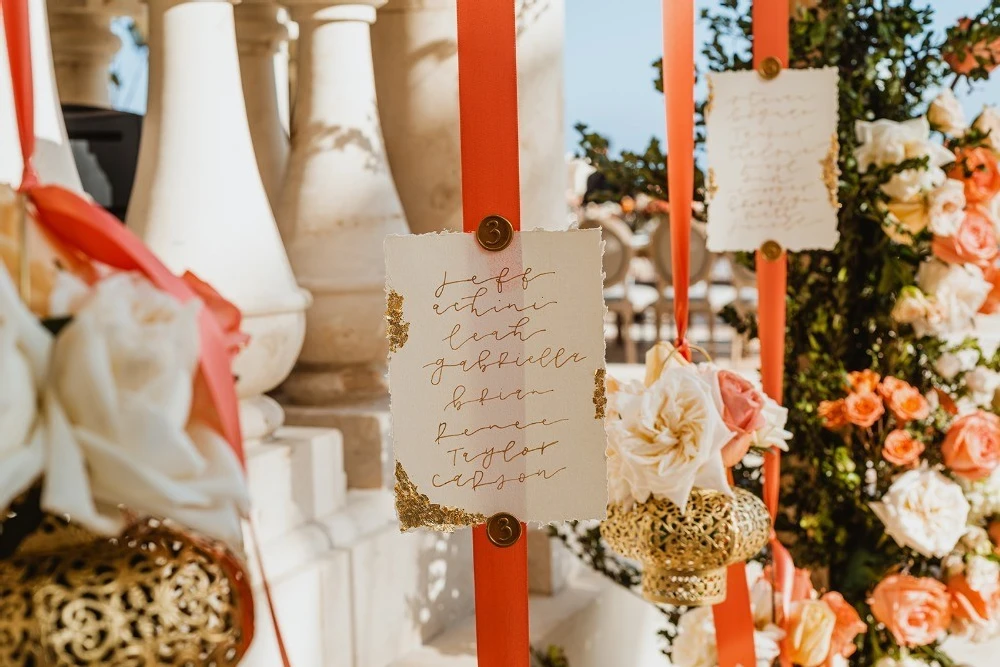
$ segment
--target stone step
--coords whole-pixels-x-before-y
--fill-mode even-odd
[[[553,645],[564,648],[571,667],[663,667],[667,662],[660,650],[657,632],[663,625],[663,617],[656,608],[596,573],[580,568],[574,573],[565,587],[555,596],[532,596],[530,602],[530,633],[532,645],[541,650]],[[477,667],[476,651],[475,618],[470,615],[428,644],[390,663],[390,667]]]

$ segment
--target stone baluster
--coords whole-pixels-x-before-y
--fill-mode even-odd
[[[407,232],[406,223],[385,154],[375,90],[369,29],[383,0],[291,0],[287,7],[299,27],[296,95],[292,121],[291,152],[278,220],[297,279],[314,294],[315,304],[309,314],[305,344],[295,369],[280,392],[291,423],[338,427],[344,434],[348,477],[350,486],[379,487],[391,476],[385,434],[388,425],[387,404],[383,238],[388,234]]]
[[[127,0],[50,0],[48,10],[52,37],[55,74],[62,103],[101,108],[111,108],[109,87],[111,61],[121,46],[121,40],[111,32],[111,18],[121,15],[136,15],[142,10],[138,2],[132,3]]]
[[[309,294],[296,285],[271,211],[254,156],[241,83],[232,5],[224,0],[149,0],[149,96],[134,190],[127,216],[127,222],[174,271],[192,270],[242,309],[245,329],[252,338],[235,363],[246,438],[251,442],[265,438],[282,422],[283,414],[277,403],[261,395],[284,380],[299,353],[304,333]]]
[[[287,58],[288,29],[281,20],[284,10],[268,0],[246,0],[234,7],[241,74],[248,118],[257,164],[271,207],[277,209],[289,151],[289,141],[287,131],[282,121],[282,113],[288,107]]]
[[[456,0],[389,0],[373,30],[373,48],[377,86],[388,154],[411,229],[416,233],[462,228],[456,17]],[[564,0],[520,0],[517,5],[520,119],[522,228],[563,229],[567,220],[563,120]]]
[[[42,182],[60,185],[81,193],[82,187],[73,157],[61,111],[53,66],[53,59],[45,0],[28,0],[34,89],[34,115],[36,142],[34,163]],[[0,16],[0,182],[20,184],[23,166],[18,138],[7,48]]]

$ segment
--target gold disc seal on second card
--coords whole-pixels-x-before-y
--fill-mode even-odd
[[[504,217],[497,215],[491,215],[481,221],[476,232],[476,237],[480,245],[485,249],[491,251],[500,251],[509,246],[513,238],[514,230],[512,223]]]
[[[517,518],[510,514],[505,512],[501,512],[490,517],[487,522],[487,535],[490,541],[495,545],[499,547],[508,547],[514,545],[520,538],[522,531],[522,527],[521,523]]]

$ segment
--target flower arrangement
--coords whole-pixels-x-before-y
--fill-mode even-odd
[[[608,389],[610,417],[607,423],[609,503],[627,508],[654,498],[667,499],[684,510],[694,487],[732,494],[725,471],[743,461],[755,466],[761,464],[760,453],[774,447],[786,451],[791,434],[784,429],[788,411],[767,396],[743,376],[710,363],[693,364],[687,361],[670,344],[660,343],[647,354],[645,383],[634,381],[625,385],[609,378]]]
[[[140,518],[168,519],[197,534],[223,542],[238,551],[242,542],[240,518],[248,511],[249,499],[241,464],[234,449],[221,432],[217,414],[199,369],[202,340],[199,319],[207,308],[228,334],[233,353],[240,345],[239,311],[190,273],[182,280],[198,298],[182,302],[137,272],[120,271],[92,260],[53,237],[38,221],[39,211],[7,186],[0,186],[0,391],[0,507],[5,508],[35,485],[40,485],[39,523],[42,512],[71,518],[75,524],[97,535],[116,536]],[[3,544],[6,554],[17,545]],[[0,542],[13,539],[5,532]]]

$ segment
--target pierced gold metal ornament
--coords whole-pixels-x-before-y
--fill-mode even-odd
[[[237,666],[247,649],[253,636],[253,602],[245,571],[236,557],[213,544],[195,539],[153,521],[136,525],[118,539],[100,538],[68,522],[47,515],[41,527],[21,543],[15,555],[0,562],[0,665],[73,666],[213,665],[220,667]]]
[[[642,591],[645,598],[653,602],[683,606],[701,606],[717,604],[726,600],[727,566],[749,559],[766,545],[770,532],[770,518],[762,501],[747,491],[735,488],[733,496],[714,491],[693,489],[684,513],[670,500],[653,498],[628,510],[616,505],[609,505],[607,519],[601,524],[601,535],[615,551],[642,564]]]

